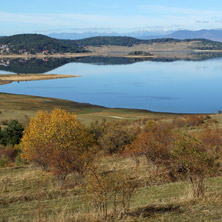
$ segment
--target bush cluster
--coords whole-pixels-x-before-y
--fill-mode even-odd
[[[0,131],[0,139],[2,146],[0,149],[0,166],[4,167],[9,166],[9,162],[13,162],[21,163],[20,152],[23,160],[39,165],[43,170],[52,172],[57,178],[57,185],[61,190],[67,176],[74,173],[78,174],[84,182],[84,190],[87,191],[86,199],[89,204],[94,206],[106,220],[108,216],[108,209],[112,208],[113,212],[128,212],[130,205],[130,201],[135,190],[140,184],[139,176],[131,172],[129,168],[120,170],[113,169],[108,171],[104,169],[103,164],[101,164],[102,157],[112,157],[112,161],[118,157],[133,157],[136,161],[142,155],[146,161],[149,174],[163,178],[165,183],[181,180],[186,180],[191,184],[193,196],[198,198],[204,196],[205,188],[205,178],[217,175],[221,168],[222,144],[222,130],[217,127],[214,121],[208,115],[192,116],[188,116],[174,119],[171,121],[163,119],[145,119],[134,121],[119,121],[109,122],[105,120],[100,122],[93,122],[88,127],[78,121],[75,114],[72,114],[60,109],[55,109],[51,112],[43,111],[39,111],[35,117],[31,119],[24,131],[22,125],[15,121],[11,121],[6,128]],[[20,149],[16,148],[19,142]]]

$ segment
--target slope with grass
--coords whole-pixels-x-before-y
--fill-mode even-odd
[[[192,190],[185,178],[177,178],[174,183],[167,179],[168,175],[163,166],[157,169],[157,170],[147,163],[147,158],[143,155],[135,156],[131,156],[126,153],[122,155],[117,152],[113,154],[109,154],[105,152],[104,145],[101,140],[97,140],[100,149],[94,155],[94,165],[101,170],[99,176],[99,180],[103,182],[103,175],[112,176],[115,172],[124,177],[124,175],[130,175],[130,181],[135,182],[136,186],[129,203],[129,210],[123,213],[119,204],[116,213],[113,209],[111,199],[106,200],[108,204],[107,207],[109,212],[106,221],[133,221],[137,222],[150,221],[220,221],[222,218],[221,208],[222,200],[222,179],[220,169],[214,177],[205,177],[206,190],[204,198],[194,198],[191,194]],[[39,167],[33,164],[28,164],[18,156],[15,158],[15,162],[4,165],[4,158],[1,153],[7,147],[0,147],[0,164],[7,168],[0,168],[0,221],[8,221],[12,222],[25,221],[71,221],[76,222],[86,221],[100,222],[104,221],[104,216],[94,203],[89,200],[94,200],[93,193],[87,192],[89,189],[86,175],[75,173],[69,174],[62,188],[56,187],[56,177],[48,171],[44,171]],[[38,109],[47,110],[51,110],[56,107],[59,107],[69,111],[77,113],[78,118],[87,125],[94,120],[98,120],[103,125],[93,125],[98,126],[107,127],[108,133],[103,134],[103,142],[110,141],[110,133],[122,133],[118,129],[128,130],[132,126],[137,134],[147,127],[154,121],[161,123],[169,123],[174,124],[176,128],[193,134],[207,128],[209,129],[216,124],[217,128],[221,128],[222,116],[218,115],[205,116],[197,115],[188,116],[182,115],[154,113],[142,110],[106,109],[108,108],[86,104],[77,103],[65,100],[28,96],[6,94],[0,93],[0,120],[4,127],[9,119],[16,119],[25,124],[29,121],[29,118],[34,116]],[[132,121],[103,122],[104,117],[108,120],[130,120]],[[95,129],[94,133],[99,133],[99,128]],[[219,124],[212,120],[217,119]],[[91,124],[89,129],[93,129]],[[15,149],[19,149],[18,145]]]
[[[87,204],[87,200],[84,198],[85,192],[78,183],[79,179],[78,175],[72,175],[68,177],[63,190],[57,190],[55,178],[50,174],[42,171],[38,168],[30,166],[25,166],[21,167],[0,169],[0,220],[13,222],[32,221],[51,221],[55,222],[68,221],[76,221],[100,222],[104,221],[91,206]],[[208,190],[205,199],[195,199],[190,196],[189,185],[183,182],[171,183],[163,185],[156,185],[146,186],[145,184],[138,187],[132,198],[130,203],[131,209],[126,215],[120,215],[117,220],[111,218],[107,221],[133,221],[137,222],[152,221],[179,221],[183,222],[192,221],[217,222],[222,220],[221,206],[222,202],[222,177],[207,179],[207,186]],[[114,168],[118,169],[130,167],[135,170],[135,165],[134,160],[117,158],[113,159],[105,158],[102,163],[106,165],[106,169]],[[144,180],[148,179],[144,171],[146,166],[142,158],[139,168],[140,175]]]
[[[127,120],[134,120],[142,118],[151,118],[174,117],[176,114],[159,113],[155,113],[145,110],[123,109],[116,109],[106,108],[101,106],[93,105],[85,103],[80,103],[66,100],[50,98],[31,96],[0,93],[0,126],[4,127],[4,122],[8,122],[13,119],[15,119],[24,124],[28,122],[30,118],[35,115],[38,110],[51,110],[56,107],[64,109],[70,112],[74,112],[78,114],[78,119],[86,123],[93,122],[91,121],[97,120],[101,121],[105,118],[109,120],[116,120],[120,119]]]

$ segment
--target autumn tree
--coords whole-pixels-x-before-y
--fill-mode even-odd
[[[221,159],[222,153],[222,130],[216,127],[217,128],[211,128],[202,130],[202,131],[197,133],[196,137],[205,145],[207,151],[213,154],[213,155],[217,155],[215,157],[219,159]]]
[[[126,153],[131,155],[132,156],[138,156],[142,155],[146,157],[147,162],[149,169],[151,165],[151,170],[153,174],[156,167],[157,171],[158,169],[161,164],[162,166],[162,161],[165,160],[165,161],[169,160],[169,150],[171,142],[172,136],[172,128],[170,124],[164,123],[157,123],[151,120],[149,120],[146,125],[145,128],[137,137],[127,148]]]
[[[115,121],[113,122],[105,122],[101,135],[98,139],[98,143],[101,149],[106,153],[111,154],[121,152],[125,149],[126,145],[130,144],[133,140],[137,131],[134,128],[129,125],[129,122],[125,121]]]
[[[57,175],[58,187],[62,186],[65,179],[68,174],[74,172],[82,173],[83,167],[91,161],[93,157],[92,153],[94,150],[94,141],[93,137],[85,127],[76,119],[76,115],[72,114],[60,109],[54,109],[51,113],[44,111],[39,111],[34,118],[31,119],[29,125],[25,128],[24,135],[21,142],[22,152],[23,150],[22,158],[23,158],[31,162],[35,162],[43,168],[49,170]]]
[[[221,139],[220,136],[215,136],[213,132],[206,134],[206,132],[197,138],[178,130],[172,128],[170,124],[162,123],[156,123],[153,121],[148,121],[145,128],[137,137],[132,144],[127,147],[127,153],[135,156],[142,155],[146,156],[149,168],[151,166],[158,170],[159,168],[163,169],[165,179],[170,179],[174,181],[180,179],[188,179],[191,185],[193,196],[198,197],[202,196],[204,193],[204,179],[209,176],[213,175],[217,169],[218,149],[221,143]]]
[[[173,169],[176,175],[183,175],[187,178],[191,185],[192,189],[192,193],[194,197],[200,197],[204,195],[205,188],[204,183],[205,178],[212,175],[216,172],[217,168],[215,155],[211,151],[207,149],[205,144],[196,138],[187,134],[179,132],[174,135],[174,140],[172,144],[172,147],[170,151],[170,158],[171,160],[169,165],[172,171]],[[164,160],[162,163],[164,164]]]

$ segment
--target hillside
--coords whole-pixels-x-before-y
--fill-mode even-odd
[[[181,40],[166,38],[161,39],[143,40],[131,37],[126,37],[128,36],[123,37],[119,36],[118,37],[114,36],[109,37],[105,36],[98,36],[100,37],[95,37],[78,40],[64,40],[62,41],[66,43],[72,45],[85,47],[86,46],[105,46],[109,45],[122,46],[132,47],[133,45],[144,44],[160,43],[173,42],[180,42]],[[185,40],[188,41],[190,40]]]
[[[8,53],[23,54],[30,54],[43,53],[47,54],[58,53],[65,53],[69,52],[76,53],[85,52],[87,51],[83,49],[74,45],[71,46],[60,40],[54,39],[43,35],[37,34],[21,34],[19,35],[15,35],[7,37],[4,37],[0,38],[0,53],[4,54]]]
[[[65,44],[69,44],[71,46],[87,47],[88,46],[106,46],[110,45],[117,46],[124,46],[131,47],[135,45],[139,45],[143,44],[147,45],[158,44],[172,43],[174,44],[179,43],[183,44],[186,43],[188,44],[192,43],[192,47],[189,49],[204,50],[221,50],[222,48],[222,43],[204,39],[191,39],[181,40],[170,38],[155,39],[149,40],[143,40],[130,37],[116,37],[112,36],[114,37],[95,37],[78,40],[62,40]]]
[[[110,37],[104,36],[99,36],[101,37],[84,38],[86,39],[76,40],[67,40],[63,41],[66,42],[70,44],[71,45],[86,46],[95,46],[110,45],[127,46],[132,46],[136,44],[140,44],[144,41],[135,38],[129,37],[113,37],[115,36]]]
[[[47,124],[38,121],[43,127],[32,136],[37,138],[37,150],[44,146],[44,152],[38,152],[38,162],[28,163],[21,158],[21,152],[26,153],[22,143],[14,148],[0,144],[0,221],[18,222],[23,221],[39,221],[60,222],[64,221],[83,222],[106,222],[131,221],[139,222],[146,221],[179,221],[183,222],[192,221],[221,221],[222,217],[221,211],[222,197],[221,156],[221,114],[215,115],[183,115],[154,113],[140,110],[108,109],[101,107],[64,100],[20,95],[6,94],[0,93],[1,106],[0,124],[2,123],[2,135],[5,135],[12,123],[11,118],[27,124],[39,109],[51,110],[55,107],[60,107],[68,111],[77,113],[77,118],[82,122],[81,126],[93,137],[99,148],[87,155],[93,155],[89,167],[87,164],[79,174],[73,170],[65,177],[62,186],[58,186],[58,174],[55,168],[48,167],[44,171],[41,162],[48,148],[39,141]],[[68,158],[73,157],[66,153],[67,148],[60,155],[59,163],[66,166],[81,161],[63,161],[63,157]],[[202,189],[201,193],[197,193],[198,183]],[[63,146],[67,137],[61,137]],[[146,142],[149,138],[154,146]],[[135,145],[143,148],[134,150]],[[60,116],[62,124],[65,119]],[[213,152],[217,146],[217,153]],[[57,127],[56,121],[52,124]],[[175,145],[173,141],[178,138]],[[28,129],[23,135],[27,135]],[[188,166],[191,170],[187,171]]]
[[[129,52],[136,51],[144,51],[148,52],[153,51],[182,51],[205,50],[222,50],[222,43],[204,39],[188,39],[182,40],[170,38],[155,39],[149,40],[143,40],[135,38],[129,37],[123,37],[115,36],[109,37],[105,36],[95,37],[78,40],[61,40],[48,37],[43,35],[35,34],[23,34],[0,38],[0,54],[4,55],[8,55],[15,54],[24,56],[29,55],[42,54],[43,56],[67,53],[73,53],[94,52],[94,55],[100,55],[107,56],[110,51],[119,53],[124,51],[127,56]],[[101,52],[101,47],[109,47],[102,51]],[[120,47],[126,47],[123,49]],[[95,51],[95,46],[97,48]]]

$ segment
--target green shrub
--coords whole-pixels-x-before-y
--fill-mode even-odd
[[[24,130],[24,127],[16,120],[11,120],[8,124],[8,126],[4,129],[0,131],[0,144],[6,146],[14,146],[15,144],[19,144],[21,138]]]

